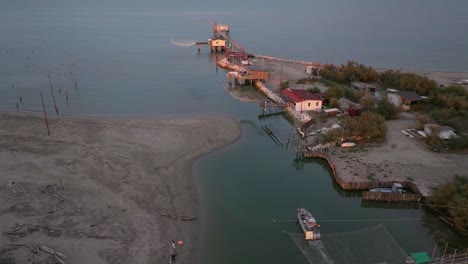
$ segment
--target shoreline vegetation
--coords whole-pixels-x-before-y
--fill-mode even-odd
[[[415,183],[423,197],[428,197],[440,186],[445,186],[456,177],[467,179],[466,173],[468,169],[468,159],[466,153],[468,146],[468,106],[467,102],[468,96],[467,87],[455,84],[456,79],[468,79],[468,73],[463,73],[377,69],[353,62],[341,66],[327,65],[320,65],[320,71],[314,69],[311,75],[305,73],[306,67],[315,64],[302,61],[291,61],[270,57],[260,56],[262,67],[270,73],[270,80],[264,83],[259,82],[255,85],[268,97],[274,101],[270,94],[279,94],[279,90],[290,87],[306,89],[311,91],[324,93],[329,102],[328,107],[342,108],[341,102],[345,101],[350,105],[357,105],[361,110],[363,115],[353,118],[349,117],[331,118],[335,122],[344,125],[344,129],[331,129],[323,138],[321,143],[338,142],[344,134],[344,139],[359,142],[358,147],[349,149],[337,147],[326,150],[340,179],[345,182],[362,183],[371,181],[382,182],[394,181]],[[347,86],[353,81],[357,81],[375,84],[385,90],[389,88],[416,92],[428,99],[412,107],[412,111],[402,111],[387,101],[385,97],[378,99],[354,90]],[[400,131],[408,129],[422,130],[427,123],[437,123],[454,127],[458,137],[445,141],[437,137],[437,131],[425,139],[415,139],[405,136]],[[329,118],[319,116],[312,128],[316,129],[330,125]],[[298,112],[288,109],[298,122],[297,128],[310,119],[297,118]],[[230,69],[237,69],[224,59],[218,65]],[[453,210],[445,210],[446,215],[454,217]],[[436,75],[436,81],[426,77]],[[463,225],[457,222],[456,227]],[[463,233],[467,231],[463,229],[459,229]],[[439,204],[444,203],[438,200]]]
[[[236,121],[227,117],[205,116],[168,118],[53,117],[48,120],[52,136],[48,136],[41,114],[0,112],[0,171],[5,178],[0,188],[2,200],[0,219],[3,228],[0,237],[0,251],[9,253],[2,256],[2,261],[14,260],[19,263],[38,262],[48,256],[64,260],[68,263],[168,263],[171,241],[183,241],[182,245],[176,243],[177,262],[192,263],[198,224],[198,196],[192,173],[193,162],[200,157],[233,143],[240,137],[240,129]],[[41,252],[35,255],[36,246]]]

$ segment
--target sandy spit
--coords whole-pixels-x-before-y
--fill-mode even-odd
[[[136,118],[117,118],[53,117],[49,121],[51,136],[47,136],[47,132],[42,115],[0,112],[0,250],[0,263],[39,263],[53,263],[58,256],[68,263],[168,263],[170,241],[184,240],[183,246],[176,245],[178,263],[191,263],[197,234],[199,211],[196,188],[191,173],[192,163],[199,157],[234,142],[240,135],[240,128],[233,119],[225,117]],[[54,255],[40,249],[37,254],[32,253],[38,247],[44,246],[65,255]],[[163,215],[193,219],[188,221],[168,217]]]

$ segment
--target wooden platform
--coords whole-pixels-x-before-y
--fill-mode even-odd
[[[269,76],[269,72],[265,71],[259,71],[253,70],[249,73],[251,74],[241,74],[239,78],[242,80],[261,80],[263,81],[268,80]]]

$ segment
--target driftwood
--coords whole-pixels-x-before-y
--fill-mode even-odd
[[[32,225],[28,224],[20,225],[17,224],[9,231],[1,233],[6,236],[11,237],[17,236],[21,238],[31,234],[36,231],[42,230],[42,231],[46,233],[47,236],[52,237],[60,237],[62,230],[58,229],[54,229],[46,226]],[[58,208],[61,209],[63,208]]]
[[[59,181],[63,191],[65,190],[64,186],[60,178],[59,177]]]
[[[63,259],[67,258],[68,257],[64,254],[53,249],[43,245],[37,246],[32,246],[25,244],[12,244],[12,246],[21,246],[26,247],[31,250],[32,253],[34,254],[38,254],[40,249],[42,251],[43,251],[49,254],[55,258],[58,262],[62,264],[66,264],[66,263]]]
[[[31,250],[32,253],[34,254],[38,254],[39,250],[37,246],[33,247],[35,246],[31,246],[26,244],[12,244],[12,246],[21,246],[26,247]]]
[[[41,226],[23,225],[18,225],[17,223],[17,225],[7,232],[3,232],[3,235],[24,237],[32,233],[41,229],[42,228]]]
[[[64,259],[68,257],[64,254],[60,252],[53,250],[53,249],[43,245],[41,246],[38,247],[38,248],[43,251],[55,256],[56,258],[61,260],[62,263],[66,263],[61,259]]]
[[[190,217],[191,216],[175,216],[168,214],[162,213],[159,215],[173,219],[179,220],[182,221],[190,221],[195,220],[198,218],[194,216]]]
[[[61,208],[57,208],[53,210],[46,212],[49,214],[53,213],[57,211],[59,211],[65,209],[65,207],[59,207]]]

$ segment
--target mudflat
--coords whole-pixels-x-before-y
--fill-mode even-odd
[[[236,121],[226,117],[133,118],[54,117],[48,120],[51,133],[48,137],[44,120],[41,115],[2,112],[0,118],[0,263],[7,263],[84,263],[168,263],[171,241],[176,241],[177,263],[191,263],[197,235],[198,207],[197,192],[192,175],[192,163],[199,157],[234,142],[240,136],[240,129]],[[180,239],[184,245],[177,244]]]

